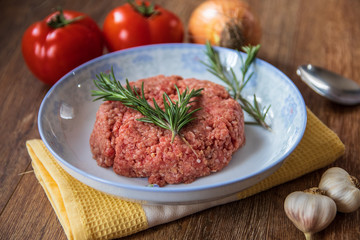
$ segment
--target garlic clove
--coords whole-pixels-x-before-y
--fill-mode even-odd
[[[284,208],[285,212],[289,219],[293,222],[296,227],[304,233],[307,239],[311,239],[312,234],[320,231],[327,227],[334,219],[336,215],[337,210],[335,202],[330,198],[323,194],[326,194],[318,188],[311,188],[304,191],[297,191],[290,194],[286,197],[284,204]]]
[[[354,177],[349,175],[344,169],[337,167],[333,167],[324,172],[322,176],[319,184],[319,188],[325,191],[328,196],[332,198],[335,202],[337,206],[339,212],[347,213],[352,212],[356,210],[360,207],[360,185],[358,180]]]

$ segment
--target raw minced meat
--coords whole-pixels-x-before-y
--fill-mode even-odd
[[[230,161],[233,153],[245,143],[243,111],[238,103],[230,97],[225,88],[210,81],[193,79],[184,79],[178,76],[165,76],[161,75],[139,80],[130,84],[140,88],[143,81],[146,100],[147,99],[151,105],[153,97],[161,108],[163,105],[163,93],[166,92],[173,100],[177,101],[176,83],[181,93],[187,88],[192,89],[204,88],[194,107],[202,109],[194,114],[195,119],[182,129],[181,133],[193,149],[177,136],[171,144],[171,132],[152,124],[135,120],[143,117],[140,113],[116,101],[107,101],[102,103],[97,113],[93,131],[90,138],[91,151],[98,164],[103,167],[112,167],[116,174],[129,177],[148,177],[149,183],[163,186],[167,184],[190,183],[199,177],[206,176],[213,172],[221,171]]]

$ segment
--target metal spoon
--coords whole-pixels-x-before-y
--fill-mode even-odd
[[[353,81],[342,76],[319,67],[314,66],[310,64],[305,65],[298,66],[297,73],[306,84],[316,92],[330,100],[340,104],[347,105],[355,105],[360,103],[360,85],[359,85]]]

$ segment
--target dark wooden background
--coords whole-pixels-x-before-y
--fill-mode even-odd
[[[31,170],[30,160],[25,147],[25,140],[39,137],[37,126],[37,115],[40,104],[49,88],[36,79],[28,70],[21,55],[21,40],[23,32],[32,22],[40,20],[49,14],[54,7],[60,5],[64,8],[85,12],[98,22],[101,27],[107,13],[113,8],[125,1],[73,0],[0,0],[0,167],[0,239],[67,239],[48,200],[33,173],[21,174]],[[360,0],[253,0],[249,3],[261,20],[263,32],[262,45],[259,57],[277,67],[290,77],[300,90],[308,107],[328,126],[337,133],[346,146],[346,154],[333,164],[342,167],[353,175],[360,177],[360,106],[346,107],[334,104],[317,95],[301,82],[295,72],[298,65],[308,63],[328,68],[360,83]],[[324,168],[300,178],[243,200],[214,208],[129,236],[124,239],[303,239],[303,235],[287,218],[283,209],[284,199],[290,192],[303,189],[317,185]],[[360,211],[348,214],[338,214],[332,224],[325,230],[316,235],[320,239],[360,239]],[[186,26],[191,13],[202,0],[156,0],[155,2],[176,13]]]

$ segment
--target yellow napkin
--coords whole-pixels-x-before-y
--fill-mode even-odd
[[[63,227],[68,239],[110,239],[117,238],[132,234],[156,225],[172,221],[201,210],[247,197],[293,179],[315,170],[326,166],[334,161],[342,155],[345,149],[343,144],[336,135],[308,110],[308,120],[304,136],[299,145],[274,174],[252,187],[235,195],[219,200],[200,204],[177,206],[157,206],[143,205],[122,200],[97,191],[83,184],[72,177],[59,166],[54,158],[46,148],[41,140],[36,139],[27,141],[26,145],[32,160],[32,165],[36,175],[55,211]]]

